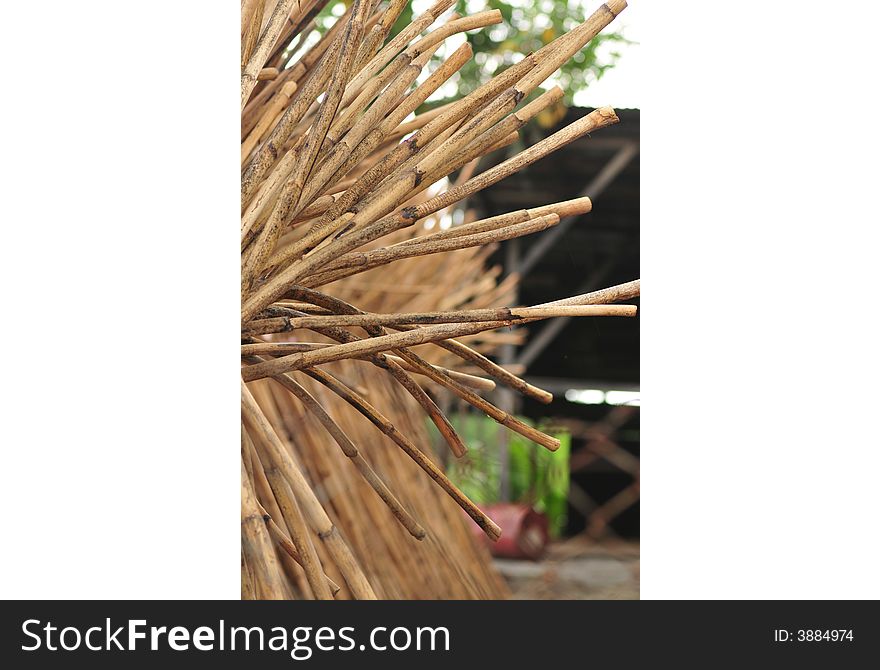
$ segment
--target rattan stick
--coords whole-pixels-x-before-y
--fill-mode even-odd
[[[326,580],[306,524],[294,493],[289,483],[274,465],[264,469],[269,484],[278,503],[283,518],[289,530],[291,541],[297,548],[308,583],[316,599],[329,600],[333,598],[332,594]]]
[[[375,76],[385,65],[417,35],[428,27],[444,12],[454,4],[454,0],[437,0],[437,2],[423,14],[416,18],[387,43],[350,83],[343,105],[349,103],[368,80]]]
[[[252,381],[269,376],[344,359],[437,341],[509,326],[519,321],[528,322],[542,319],[547,317],[531,317],[527,319],[507,319],[481,322],[474,324],[442,324],[336,345],[319,350],[297,353],[270,361],[248,366],[242,369],[242,376],[245,381]],[[635,310],[629,309],[612,315],[617,316],[635,316]]]
[[[328,343],[279,342],[257,342],[259,343],[242,344],[241,349],[241,357],[266,355],[271,356],[281,356],[296,352],[309,351],[316,349],[325,348],[332,345]],[[496,385],[492,380],[439,366],[435,366],[462,385],[481,391],[490,391],[495,389]],[[385,354],[386,359],[395,363],[408,372],[419,374],[424,373],[399,357]],[[369,360],[369,357],[361,357],[360,360]]]
[[[257,599],[278,599],[283,592],[280,569],[271,541],[260,513],[250,479],[245,467],[244,461],[241,463],[241,499],[242,511],[241,522],[242,548],[252,573],[253,586]]]
[[[400,353],[405,360],[422,369],[423,373],[450,390],[460,398],[464,400],[502,425],[551,451],[556,451],[560,445],[559,440],[536,429],[524,423],[515,417],[505,412],[461,385],[444,373],[414,356],[405,350]]]
[[[288,183],[284,186],[273,211],[254,243],[254,248],[242,270],[242,291],[244,295],[254,278],[256,271],[261,268],[274,249],[282,224],[290,209],[295,207],[302,192],[303,185],[309,174],[341,101],[345,86],[351,74],[369,3],[365,0],[354,0],[351,18],[342,34],[342,42],[339,57],[329,85],[327,94],[321,103],[317,117],[305,141]]]
[[[274,381],[284,387],[300,400],[303,404],[320,422],[376,493],[389,508],[393,514],[412,536],[418,539],[424,538],[425,531],[402,506],[390,490],[363,457],[347,435],[342,430],[311,394],[288,375],[273,376]],[[253,358],[257,361],[264,360],[257,357]]]
[[[370,353],[360,357],[387,372],[418,402],[435,425],[455,456],[460,457],[467,451],[463,442],[447,418],[436,404],[402,367],[381,353]],[[336,328],[317,328],[316,332],[336,340],[341,343],[352,343],[358,341],[357,337],[345,330]],[[322,296],[314,292],[307,292],[303,289],[303,294],[320,300]],[[305,316],[301,313],[291,312],[292,316]],[[323,297],[331,301],[328,296]]]
[[[271,515],[262,510],[264,514],[264,519],[270,535],[289,556],[301,566],[303,560],[294,543],[284,530],[283,531]],[[331,594],[335,596],[340,590],[340,586],[333,581],[330,577],[324,575]]]
[[[513,322],[535,318],[544,318],[586,316],[634,316],[637,310],[634,305],[586,305],[500,308],[438,312],[383,314],[363,314],[293,317],[289,318],[290,329],[307,328],[385,326],[394,326],[404,324],[415,324],[419,325],[449,323],[459,323],[489,321],[508,321]]]
[[[380,431],[391,439],[431,477],[484,531],[489,538],[496,541],[501,533],[500,528],[452,483],[440,469],[384,416],[365,399],[326,371],[317,369],[309,369],[302,372],[324,384],[356,409],[376,426]]]
[[[257,81],[257,76],[265,63],[273,47],[296,0],[279,0],[251,54],[241,74],[241,108],[243,109]]]
[[[558,215],[553,213],[505,227],[474,234],[442,239],[425,239],[424,243],[395,247],[388,247],[366,252],[350,253],[327,265],[327,270],[314,274],[305,284],[309,286],[319,286],[355,274],[400,260],[413,257],[446,252],[474,246],[482,246],[539,232],[556,225],[559,221]]]
[[[339,178],[345,175],[399,125],[402,120],[422,103],[469,60],[472,54],[470,44],[466,43],[460,47],[422,84],[401,103],[378,127],[371,130],[367,135],[351,152],[345,162],[332,177]],[[291,260],[298,258],[328,235],[338,231],[354,214],[344,217],[345,209],[354,204],[360,196],[357,194],[378,178],[378,171],[369,179],[359,178],[322,216],[320,220],[313,225],[306,236],[296,245],[282,254],[281,258],[273,261],[272,265],[284,265]],[[334,227],[333,222],[339,222]]]
[[[611,107],[603,107],[592,112],[518,154],[517,155],[436,197],[420,205],[401,211],[400,217],[410,219],[419,219],[454,203],[505,178],[581,137],[586,134],[618,122],[618,118]]]
[[[287,451],[244,383],[242,381],[242,403],[243,417],[254,430],[252,434],[258,447],[263,449],[277,472],[276,482],[285,482],[294,493],[295,500],[301,507],[303,515],[314,533],[319,537],[339,568],[354,596],[359,599],[375,599],[375,595],[360,567],[339,532],[330,520],[299,468]],[[265,470],[271,484],[270,469]],[[281,496],[285,492],[282,485]],[[276,499],[280,493],[276,490]]]

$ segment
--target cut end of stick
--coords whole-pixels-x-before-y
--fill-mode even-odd
[[[592,210],[592,203],[589,197],[581,197],[570,200],[534,208],[527,210],[530,217],[535,218],[550,213],[555,213],[561,218],[565,218],[571,216],[576,216],[588,213]]]
[[[605,106],[595,110],[592,114],[595,114],[601,118],[600,127],[606,127],[604,126],[615,124],[619,122],[619,118],[613,108],[609,106]]]
[[[627,6],[627,2],[624,0],[608,0],[605,4],[609,11],[616,16],[620,14]]]
[[[554,452],[558,450],[561,444],[560,440],[551,436],[547,436],[547,439],[541,442],[540,444],[550,451]]]
[[[502,534],[501,528],[493,521],[489,518],[485,516],[485,522],[480,525],[485,534],[491,541],[496,542],[499,540]]]

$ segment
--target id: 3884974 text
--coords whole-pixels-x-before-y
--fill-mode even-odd
[[[780,629],[773,630],[773,638],[774,642],[853,642],[853,631],[850,629],[800,629],[796,630]]]

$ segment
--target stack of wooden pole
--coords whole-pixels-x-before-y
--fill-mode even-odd
[[[460,338],[483,335],[485,347],[497,329],[558,316],[633,317],[635,306],[612,304],[639,295],[639,281],[531,307],[495,307],[511,287],[480,276],[487,245],[545,230],[566,216],[588,212],[591,205],[587,197],[427,231],[464,199],[584,135],[618,121],[612,108],[601,108],[488,170],[477,169],[481,156],[514,143],[521,125],[562,96],[556,87],[531,98],[536,89],[626,7],[625,1],[609,1],[579,26],[499,74],[462,99],[417,115],[424,102],[473,55],[466,42],[425,77],[433,53],[451,36],[502,21],[496,9],[464,17],[447,14],[454,1],[439,0],[394,36],[390,33],[407,0],[353,0],[338,21],[314,44],[304,39],[327,0],[244,0],[242,4],[242,594],[243,598],[503,597],[504,588],[470,537],[460,508],[493,540],[500,529],[446,477],[427,446],[423,416],[435,424],[454,457],[463,456],[467,448],[428,391],[438,386],[546,449],[557,449],[558,441],[507,414],[479,394],[499,383],[546,403],[553,397],[499,366]],[[428,288],[407,294],[413,283]]]

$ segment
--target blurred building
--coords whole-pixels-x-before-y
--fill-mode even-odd
[[[503,363],[520,366],[527,380],[554,393],[555,400],[548,406],[513,395],[499,398],[500,403],[537,421],[549,418],[572,433],[569,534],[585,531],[595,537],[621,536],[633,538],[639,535],[638,478],[639,434],[639,317],[557,319],[531,324],[525,346],[509,346],[502,354]],[[483,217],[587,195],[593,200],[593,211],[566,221],[540,234],[503,243],[492,261],[503,264],[505,274],[515,272],[521,275],[519,304],[532,305],[574,295],[639,278],[639,109],[617,110],[621,122],[579,140],[475,196],[470,203]],[[543,129],[531,123],[523,132],[523,139],[529,145],[592,111],[573,107],[555,128]],[[486,163],[503,161],[503,151]]]

